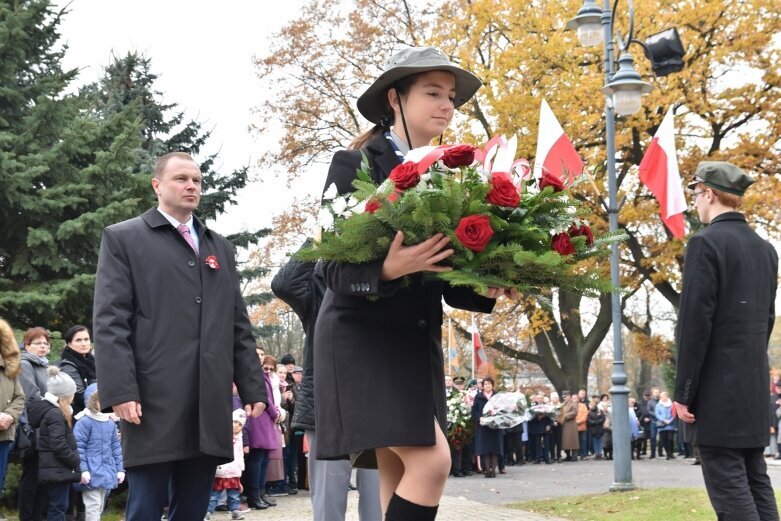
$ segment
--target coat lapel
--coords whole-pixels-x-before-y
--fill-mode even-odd
[[[380,134],[370,141],[366,146],[373,159],[373,161],[379,168],[379,172],[372,171],[372,176],[375,182],[380,183],[385,180],[393,169],[400,164],[398,157],[388,142],[384,134]],[[376,175],[378,172],[379,176]]]

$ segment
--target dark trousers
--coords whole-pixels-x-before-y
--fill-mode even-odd
[[[656,425],[655,420],[652,419],[650,423],[649,428],[650,448],[652,457],[656,457],[657,451],[657,433],[658,429]],[[658,454],[661,455],[661,452]]]
[[[579,431],[578,433],[579,449],[579,453],[581,458],[585,458],[588,454],[589,450],[588,449],[589,445],[588,444],[588,431]]]
[[[668,459],[673,457],[673,451],[674,437],[675,431],[669,430],[659,430],[660,441],[660,445],[664,448],[664,450]]]
[[[38,521],[45,516],[47,505],[46,491],[43,487],[38,485],[38,453],[34,452],[22,460],[22,472],[18,487],[18,494],[19,516],[20,521]]]
[[[700,458],[705,484],[711,502],[719,521],[778,521],[779,517],[772,484],[767,474],[767,469],[763,454],[764,448],[748,449],[734,449],[699,445]]]
[[[48,497],[48,509],[46,519],[48,521],[65,521],[65,518],[68,505],[68,501],[70,486],[70,482],[62,483],[50,484],[40,487],[44,489]]]
[[[522,431],[519,432],[507,433],[505,437],[505,456],[508,464],[518,464],[523,463],[523,456],[521,436]]]
[[[537,452],[538,446],[540,443],[539,434],[529,434],[527,443],[526,460],[530,462],[533,461],[535,456]]]
[[[298,460],[299,450],[303,440],[303,432],[291,431],[289,437],[289,441],[286,447],[283,448],[283,454],[285,473],[288,486],[293,489],[297,488],[298,480],[297,481]]]
[[[245,472],[247,480],[247,496],[250,498],[256,498],[265,494],[266,471],[268,464],[268,450],[264,449],[257,449],[251,448],[247,460],[247,467]]]
[[[473,463],[472,459],[473,455],[473,443],[469,443],[464,445],[461,451],[461,471],[466,475],[472,474],[473,469]]]
[[[554,425],[551,432],[550,439],[550,457],[554,460],[559,460],[561,457],[562,433],[561,425]]]
[[[550,440],[550,433],[546,432],[544,433],[531,435],[535,440],[535,445],[534,460],[537,464],[544,460],[549,463],[550,459],[549,455],[550,449],[549,450]]]
[[[129,482],[129,490],[126,511],[126,521],[150,521],[159,519],[167,503],[169,507],[168,516],[169,521],[189,521],[205,519],[218,460],[211,456],[203,456],[196,458],[131,467],[127,469],[127,478]]]

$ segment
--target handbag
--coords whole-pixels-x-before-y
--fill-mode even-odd
[[[15,460],[21,460],[27,457],[36,451],[36,432],[27,422],[20,422],[17,427],[14,441],[10,449],[10,457]]]

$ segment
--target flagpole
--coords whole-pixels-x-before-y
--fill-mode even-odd
[[[471,373],[471,379],[474,380],[475,378],[475,346],[474,342],[475,328],[475,324],[474,313],[470,313],[471,321],[471,331],[472,335],[471,350],[471,357],[472,361],[471,368],[472,366]]]
[[[448,364],[449,374],[452,379],[453,373],[452,354],[453,344],[452,346],[453,341],[452,328],[452,319],[448,315]]]

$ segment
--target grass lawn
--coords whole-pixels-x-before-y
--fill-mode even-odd
[[[682,521],[713,520],[715,516],[705,491],[701,489],[638,489],[633,491],[529,501],[513,504],[508,506],[533,512],[579,521],[628,521],[649,520]],[[777,501],[781,500],[781,493],[776,492]]]

